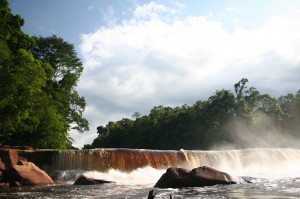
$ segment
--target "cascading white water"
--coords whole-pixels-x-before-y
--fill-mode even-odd
[[[300,163],[300,150],[294,149],[283,149],[277,148],[273,149],[267,148],[261,148],[257,149],[232,150],[224,151],[188,151],[192,167],[203,166],[209,166],[214,168],[220,170],[227,172],[231,174],[242,175],[246,175],[257,176],[262,177],[262,175],[267,176],[294,176],[300,174],[300,169],[298,166]]]
[[[229,150],[219,151],[201,151],[191,150],[167,151],[128,149],[101,149],[81,151],[66,151],[60,154],[58,160],[61,169],[65,170],[76,169],[80,169],[86,176],[99,178],[114,181],[120,184],[132,184],[141,185],[154,184],[165,171],[166,168],[171,166],[176,167],[183,167],[189,169],[201,166],[208,166],[228,173],[234,176],[247,176],[263,178],[271,178],[296,177],[300,176],[300,168],[297,166],[300,165],[300,150],[296,149],[283,149],[277,148],[273,149],[267,148],[259,148],[257,149]]]

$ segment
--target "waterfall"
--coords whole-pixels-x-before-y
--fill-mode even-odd
[[[135,149],[110,149],[104,149],[81,150],[54,151],[24,152],[20,154],[33,162],[48,172],[56,170],[69,170],[98,171],[105,172],[112,169],[128,172],[145,167],[151,167],[157,169],[164,169],[170,167],[180,167],[190,169],[201,166],[209,166],[230,173],[271,173],[282,171],[290,172],[298,169],[297,167],[300,163],[300,150],[296,149],[274,149],[266,148],[235,150],[213,151],[185,150],[182,149],[178,151],[172,150],[157,150]]]
[[[140,168],[148,166],[159,169],[160,168],[166,168],[170,166],[175,166],[182,167],[181,162],[183,162],[180,156],[177,151],[163,151],[155,150],[133,149],[94,149],[92,150],[78,150],[64,151],[60,152],[59,156],[56,160],[56,164],[58,165],[58,169],[63,170],[74,169],[85,170],[89,170],[106,171],[110,169],[117,169],[123,171],[131,171]]]
[[[299,172],[300,156],[300,150],[296,149],[265,148],[260,148],[256,149],[233,150],[217,151],[187,151],[188,156],[190,160],[190,164],[194,167],[203,166],[209,166],[214,168],[220,170],[233,174],[249,174],[253,176],[253,174],[265,174],[276,175],[276,173],[284,174],[283,173]]]

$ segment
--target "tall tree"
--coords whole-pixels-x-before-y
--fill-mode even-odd
[[[15,137],[17,137],[20,129],[28,129],[28,131],[34,131],[38,124],[38,119],[31,115],[39,98],[42,93],[42,87],[45,85],[46,81],[43,65],[41,61],[35,59],[30,51],[35,44],[33,39],[21,31],[21,27],[24,23],[24,20],[18,15],[12,15],[7,0],[0,0],[0,80],[0,139],[3,144],[10,144],[15,142]]]
[[[76,55],[73,45],[69,44],[61,39],[55,36],[43,38],[33,38],[22,32],[21,28],[25,21],[18,15],[13,15],[6,0],[0,0],[0,144],[19,145],[31,145],[35,147],[46,148],[57,148],[64,149],[71,143],[68,134],[71,127],[83,132],[88,129],[88,122],[82,116],[86,103],[84,98],[79,95],[75,88],[83,69],[82,64]]]
[[[85,108],[86,104],[84,97],[79,96],[78,92],[76,91],[76,87],[81,74],[82,74],[83,68],[82,64],[80,60],[77,56],[73,45],[66,42],[62,39],[54,35],[50,37],[35,37],[36,42],[36,46],[32,51],[35,57],[40,60],[50,65],[52,69],[47,75],[47,83],[45,89],[46,94],[50,100],[49,103],[57,108],[66,120],[65,130],[68,130],[70,128],[76,129],[82,132],[83,131],[88,130],[88,122],[82,115]]]

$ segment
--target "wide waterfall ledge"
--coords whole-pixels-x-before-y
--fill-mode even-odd
[[[138,149],[106,148],[100,148],[89,150],[69,150],[65,151],[43,150],[21,151],[20,155],[33,162],[48,173],[52,173],[56,170],[74,170],[93,171],[106,172],[112,169],[124,172],[130,172],[139,168],[150,167],[157,169],[165,169],[169,167],[178,167],[190,169],[202,166],[207,166],[236,175],[252,175],[269,174],[273,176],[280,175],[288,175],[291,173],[299,172],[300,156],[300,150],[296,149],[280,148],[266,148],[248,149],[234,150],[212,151],[190,150],[156,150]]]

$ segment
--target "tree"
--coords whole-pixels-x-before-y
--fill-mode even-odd
[[[138,119],[137,118],[141,117],[141,113],[139,112],[134,112],[132,116],[132,118]]]
[[[228,119],[234,115],[235,101],[234,95],[230,91],[226,90],[222,89],[224,90],[218,91],[214,95],[208,98],[207,112],[210,116],[209,119],[210,117],[213,121],[214,122],[220,123],[220,124],[225,122]]]
[[[82,115],[86,104],[84,98],[79,95],[75,88],[83,69],[82,64],[76,55],[73,45],[69,44],[62,39],[55,36],[43,38],[38,36],[33,38],[22,32],[21,28],[25,21],[18,15],[13,15],[6,0],[0,0],[0,144],[15,145],[30,145],[41,148],[55,148],[64,149],[69,145],[71,140],[68,136],[69,128],[74,128],[82,132],[88,129],[88,121]]]
[[[71,127],[81,132],[89,129],[88,125],[88,121],[82,116],[85,108],[86,104],[84,97],[79,96],[78,92],[75,89],[81,74],[82,74],[83,68],[82,64],[80,60],[76,55],[73,45],[66,42],[62,39],[54,35],[50,37],[34,37],[36,41],[36,46],[32,51],[35,57],[40,60],[50,65],[52,69],[47,71],[47,83],[44,89],[48,98],[51,100],[49,103],[55,106],[63,116],[66,120],[66,132]]]
[[[149,115],[138,117],[134,120],[124,118],[120,121],[110,122],[105,126],[99,126],[97,129],[98,137],[93,141],[92,145],[86,145],[85,148],[111,147],[143,148],[156,149],[210,149],[214,146],[219,146],[223,144],[227,144],[240,147],[247,147],[248,142],[244,142],[244,138],[263,135],[266,127],[273,129],[283,129],[285,133],[299,138],[300,98],[300,91],[295,95],[291,94],[282,97],[277,100],[267,94],[261,94],[253,87],[247,88],[246,84],[248,80],[244,78],[234,85],[235,90],[235,94],[229,90],[218,90],[206,100],[202,101],[198,101],[192,106],[185,105],[173,108],[172,107],[156,106],[152,108]],[[255,146],[256,142],[251,147]]]
[[[286,121],[287,125],[288,124],[286,129],[288,130],[297,137],[299,138],[300,136],[300,100],[300,91],[299,89],[292,99],[290,104],[289,107],[289,116],[290,114],[289,120]]]
[[[46,81],[45,74],[42,62],[35,59],[30,51],[35,44],[33,39],[21,31],[21,27],[25,21],[18,15],[12,15],[7,2],[8,1],[2,0],[0,2],[0,81],[0,139],[3,144],[10,144],[16,141],[18,134],[21,129],[32,132],[35,130],[39,122],[37,118],[32,116],[35,106],[38,101],[39,97],[43,92],[41,88],[45,85]]]
[[[236,116],[240,117],[242,120],[242,118],[247,120],[248,119],[251,117],[251,112],[249,107],[245,98],[245,93],[247,93],[248,92],[244,90],[247,88],[246,85],[248,81],[248,79],[244,78],[242,78],[239,82],[234,85],[236,96],[236,103],[235,112]]]

